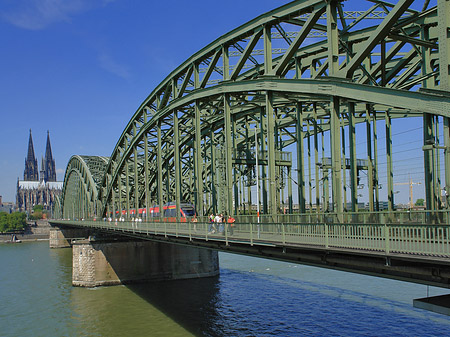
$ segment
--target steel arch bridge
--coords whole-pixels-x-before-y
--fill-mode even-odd
[[[132,210],[149,207],[174,202],[178,210],[182,201],[192,202],[200,216],[210,213],[249,214],[260,199],[263,213],[273,217],[281,213],[294,213],[294,198],[300,213],[327,212],[339,215],[345,212],[357,212],[362,172],[368,177],[363,189],[368,195],[370,211],[380,211],[379,174],[383,170],[387,175],[385,187],[388,212],[394,211],[394,166],[393,121],[421,118],[423,127],[413,136],[422,140],[417,150],[423,158],[423,177],[427,209],[435,211],[448,207],[440,192],[450,191],[450,37],[450,1],[400,0],[394,4],[377,0],[345,2],[346,11],[343,1],[304,0],[291,2],[258,17],[220,37],[190,57],[167,76],[149,95],[130,119],[109,158],[78,156],[72,157],[66,170],[63,193],[55,214],[65,218],[91,218],[126,213],[129,217]],[[379,151],[377,127],[384,130],[385,152]],[[367,148],[358,152],[355,141],[363,137]],[[387,157],[382,169],[377,159],[381,156]]]

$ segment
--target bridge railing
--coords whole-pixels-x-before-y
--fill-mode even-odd
[[[155,235],[185,237],[191,240],[207,240],[224,241],[227,245],[231,242],[254,245],[312,246],[325,248],[348,249],[379,252],[387,254],[396,253],[445,257],[450,257],[450,225],[406,224],[372,224],[356,223],[340,224],[328,222],[306,223],[296,222],[245,222],[240,217],[232,228],[227,224],[212,224],[206,221],[192,222],[155,222],[118,221],[114,220],[108,221],[67,221],[58,220],[61,224],[65,223],[78,226],[100,228],[142,235]]]
[[[358,212],[330,213],[332,212],[315,213],[315,212],[300,214],[278,214],[274,216],[270,215],[260,215],[259,220],[260,223],[294,223],[313,224],[318,223],[341,224],[345,223],[348,224],[450,224],[450,210],[431,211],[425,210],[415,210],[413,211],[396,211]],[[235,217],[241,222],[258,222],[258,217],[255,215],[240,215]]]

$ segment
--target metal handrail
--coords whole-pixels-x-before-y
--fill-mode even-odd
[[[214,231],[210,229],[210,223],[206,221],[195,222],[195,229],[193,222],[156,222],[144,221],[140,222],[128,221],[97,221],[89,220],[81,221],[59,220],[58,223],[85,227],[100,228],[118,231],[131,232],[136,234],[172,236],[189,238],[189,240],[224,241],[227,245],[235,241],[252,245],[313,245],[318,247],[329,248],[352,249],[379,252],[387,254],[395,253],[450,257],[450,225],[436,224],[432,225],[422,224],[375,224],[353,223],[342,224],[322,222],[314,223],[243,222],[237,221],[232,229],[226,222],[220,229],[216,223]]]

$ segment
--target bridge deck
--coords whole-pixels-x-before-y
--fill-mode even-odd
[[[411,225],[299,224],[268,224],[242,223],[235,226],[231,233],[229,226],[224,226],[222,233],[212,232],[209,223],[175,222],[83,221],[53,220],[54,225],[85,227],[112,234],[142,239],[188,245],[299,263],[421,283],[450,288],[450,263],[449,226]]]

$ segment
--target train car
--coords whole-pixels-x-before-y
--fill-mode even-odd
[[[135,209],[130,209],[128,215],[130,217],[135,218],[139,218],[143,220],[150,219],[155,219],[160,217],[160,207],[156,205],[148,208],[149,215],[146,214],[147,210],[146,208],[139,208],[137,214],[136,213]],[[181,222],[185,222],[196,214],[194,206],[192,204],[184,202],[180,204],[180,215],[179,217]],[[176,203],[172,202],[163,205],[163,217],[165,221],[173,222],[177,220],[176,207]],[[122,209],[121,213],[121,217],[125,218],[127,215],[127,211]],[[119,211],[116,211],[116,217],[119,217]]]

